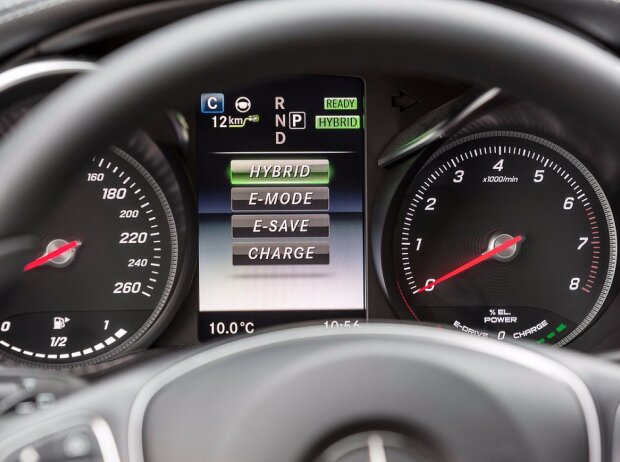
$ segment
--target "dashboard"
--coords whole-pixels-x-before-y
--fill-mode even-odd
[[[21,280],[5,297],[0,325],[0,348],[7,361],[50,367],[85,367],[144,350],[205,343],[294,323],[320,324],[327,329],[348,329],[376,320],[430,324],[476,336],[529,341],[586,350],[608,349],[618,343],[613,334],[620,313],[616,296],[617,233],[614,217],[618,206],[615,170],[602,167],[618,160],[581,132],[578,141],[568,123],[532,103],[513,98],[498,89],[476,89],[431,79],[403,80],[390,76],[294,75],[238,89],[205,88],[192,106],[160,115],[148,126],[101,152],[84,153],[88,160],[37,230],[39,253],[25,266]],[[49,60],[7,70],[4,75],[30,75],[3,89],[2,133],[6,133],[61,81],[78,73],[97,71],[92,62]],[[33,96],[32,87],[45,89]]]
[[[620,212],[619,104],[620,4],[606,1],[460,0],[263,0],[252,2],[221,0],[0,0],[0,361],[0,460],[10,462],[79,461],[288,461],[497,460],[601,462],[618,459],[620,415],[620,312],[617,217]]]
[[[482,88],[431,76],[406,77],[393,74],[327,73],[285,76],[236,88],[204,88],[191,105],[172,108],[103,150],[84,153],[84,163],[35,230],[38,250],[11,291],[3,294],[0,315],[0,356],[4,363],[70,369],[80,374],[97,371],[160,351],[243,336],[296,323],[321,325],[328,329],[351,329],[368,322],[422,323],[475,336],[536,343],[600,353],[619,347],[620,305],[616,272],[620,172],[616,150],[600,142],[594,128],[573,114],[560,116],[498,88]],[[0,136],[6,135],[34,108],[69,80],[97,70],[96,58],[110,42],[101,40],[79,45],[63,56],[46,56],[7,65],[0,75]]]

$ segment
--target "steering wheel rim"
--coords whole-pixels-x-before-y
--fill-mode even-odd
[[[567,412],[562,416],[571,421],[570,395],[576,399],[587,429],[588,461],[602,460],[600,429],[595,401],[582,378],[555,358],[516,344],[465,336],[459,333],[430,327],[389,324],[371,324],[356,330],[330,332],[321,327],[305,327],[273,332],[205,350],[173,364],[147,382],[135,396],[129,418],[129,460],[166,460],[172,456],[170,448],[183,434],[189,434],[204,414],[199,415],[175,432],[166,420],[178,423],[187,408],[202,407],[187,390],[187,384],[204,394],[211,374],[228,361],[233,363],[231,370],[250,368],[253,354],[260,357],[264,376],[242,381],[258,391],[248,391],[245,402],[240,396],[240,386],[217,394],[218,407],[226,407],[240,401],[238,416],[229,419],[233,431],[219,431],[217,441],[225,441],[213,448],[212,460],[244,461],[257,454],[257,460],[314,460],[317,453],[302,446],[301,455],[290,450],[284,457],[261,446],[282,432],[297,414],[296,397],[303,397],[304,409],[314,409],[314,413],[332,414],[314,430],[311,422],[305,421],[303,441],[307,438],[320,450],[339,437],[367,428],[377,431],[396,428],[405,435],[416,433],[415,439],[437,453],[439,460],[453,460],[456,445],[463,460],[488,460],[483,456],[474,456],[446,425],[450,419],[436,420],[422,408],[422,402],[433,402],[434,391],[419,384],[413,375],[407,380],[403,372],[408,360],[417,359],[414,375],[426,375],[426,385],[444,389],[444,395],[456,395],[474,409],[485,406],[482,413],[493,428],[486,428],[477,444],[482,444],[496,430],[498,439],[511,425],[516,441],[519,428],[516,424],[523,417],[504,407],[506,398],[518,387],[526,395],[529,386],[544,388],[544,380],[534,385],[522,376],[526,370],[557,383],[547,393],[547,400],[558,399]],[[353,366],[344,371],[346,386],[334,379],[338,369],[357,359],[363,362],[362,367],[373,371],[366,377],[372,384],[366,388],[358,383]],[[492,379],[496,374],[518,375],[522,380],[511,393],[508,378],[504,384],[506,396],[496,395],[489,399],[489,390],[499,387]],[[405,379],[389,388],[375,376],[383,371],[379,363],[389,360],[388,356],[405,360],[385,367],[388,379],[400,377]],[[358,399],[377,400],[380,412],[370,404],[366,420],[348,409]],[[578,435],[570,437],[575,446],[558,456],[558,460],[583,460]],[[542,426],[530,431],[551,440],[559,434],[571,435],[570,425],[559,430]],[[514,461],[536,461],[545,451],[521,447]],[[443,366],[454,361],[467,363],[467,367],[445,380]],[[318,382],[327,380],[331,384],[312,397],[313,387],[307,375],[315,375]],[[487,457],[516,453],[518,448],[499,449],[489,442]],[[235,447],[241,435],[253,435],[245,453]],[[407,394],[401,388],[418,390],[419,400],[397,400]],[[528,419],[544,419],[541,408],[534,410],[529,402]],[[449,350],[474,354],[469,358],[449,358]],[[386,398],[381,396],[382,388],[391,395],[387,398],[398,410],[384,408]],[[528,409],[528,404],[516,396],[510,406]],[[478,401],[475,395],[479,386],[485,391],[486,402]],[[403,417],[409,413],[424,415],[423,423],[418,419]],[[472,432],[460,430],[465,439],[473,439]],[[441,440],[438,429],[453,434]],[[328,371],[320,369],[330,362],[336,365]],[[460,376],[470,368],[476,372],[472,375]],[[385,345],[388,357],[381,357],[381,350]],[[295,349],[307,341],[314,345]],[[265,360],[270,354],[266,349],[273,349],[273,358]],[[554,406],[547,401],[544,413]],[[506,421],[502,420],[504,411],[510,416]],[[404,349],[394,349],[391,341]],[[468,416],[481,417],[475,411]],[[282,398],[288,391],[293,397]],[[495,399],[500,409],[493,409]],[[484,425],[480,420],[471,424]],[[431,367],[424,368],[427,360]]]
[[[577,353],[466,336],[457,332],[428,327],[374,323],[352,330],[329,331],[317,326],[276,331],[200,349],[176,351],[93,385],[42,414],[9,418],[0,430],[0,456],[5,458],[21,445],[87,420],[108,423],[116,440],[103,441],[110,461],[225,460],[230,462],[253,461],[315,461],[318,453],[343,437],[363,431],[395,431],[426,448],[440,461],[473,460],[547,461],[550,453],[566,462],[599,461],[610,446],[613,425],[605,425],[608,442],[599,432],[600,407],[617,409],[620,374],[617,367]],[[606,391],[595,396],[589,391],[603,382]]]
[[[23,238],[60,190],[76,164],[89,157],[82,154],[113,139],[128,122],[137,126],[155,111],[175,104],[178,99],[191,100],[207,82],[211,88],[221,88],[282,73],[309,73],[317,69],[349,73],[369,67],[383,71],[424,72],[503,88],[544,103],[551,109],[596,125],[605,142],[620,145],[620,136],[615,121],[620,120],[620,86],[617,58],[579,37],[525,15],[483,3],[427,0],[338,1],[314,0],[267,0],[230,6],[191,18],[141,39],[104,60],[101,71],[78,80],[55,94],[0,145],[0,217],[0,279],[17,274],[28,256]],[[601,450],[589,425],[589,452],[591,461],[601,460]],[[588,82],[590,92],[583,92],[583,82]]]

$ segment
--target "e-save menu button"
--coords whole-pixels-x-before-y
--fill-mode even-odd
[[[233,238],[261,238],[284,237],[329,237],[329,226],[330,222],[328,214],[299,214],[295,215],[232,215],[232,234]]]

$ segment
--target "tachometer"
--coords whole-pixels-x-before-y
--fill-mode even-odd
[[[469,136],[450,143],[430,159],[414,178],[407,191],[396,222],[393,255],[397,290],[401,298],[403,315],[419,320],[444,324],[473,335],[520,339],[525,338],[561,346],[572,340],[588,326],[603,307],[614,276],[617,252],[615,223],[605,194],[592,174],[572,155],[555,144],[534,136],[513,132],[489,132]]]
[[[93,156],[86,167],[75,173],[75,179],[37,234],[42,238],[38,256],[25,266],[22,280],[3,302],[0,318],[0,349],[23,360],[56,364],[81,363],[108,358],[124,350],[136,342],[159,317],[171,293],[177,271],[179,253],[176,223],[168,201],[161,188],[148,171],[128,153],[116,146]]]

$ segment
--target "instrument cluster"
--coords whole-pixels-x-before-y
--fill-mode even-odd
[[[595,129],[494,89],[478,90],[450,82],[382,76],[290,75],[245,88],[205,88],[192,105],[176,108],[102,149],[84,153],[84,160],[55,206],[33,231],[40,247],[11,291],[3,294],[0,315],[0,353],[6,361],[49,367],[85,367],[143,351],[254,334],[266,328],[300,322],[322,324],[329,329],[354,328],[365,321],[425,322],[471,335],[599,351],[619,346],[613,333],[620,322],[616,279],[619,158],[611,147],[598,144]],[[5,134],[61,84],[80,73],[97,71],[95,63],[53,60],[19,66],[0,74],[0,137]]]

